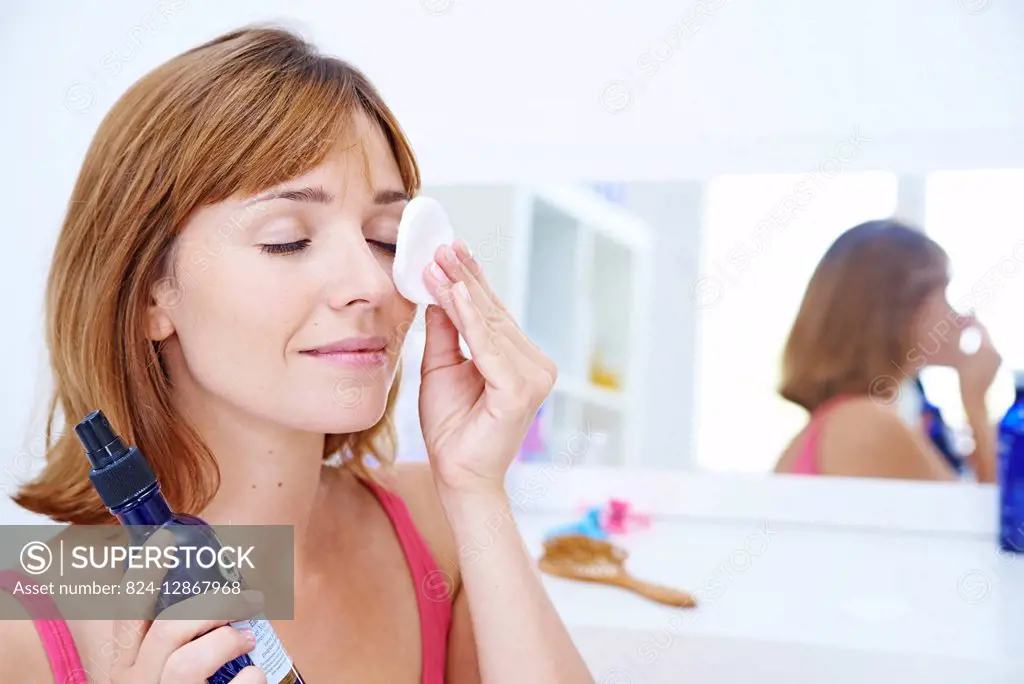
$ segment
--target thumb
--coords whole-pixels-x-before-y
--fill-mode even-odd
[[[466,360],[460,349],[458,331],[446,312],[439,305],[429,305],[425,311],[426,333],[421,375],[425,375],[433,370],[459,364]]]

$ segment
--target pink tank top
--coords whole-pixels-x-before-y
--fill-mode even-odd
[[[820,456],[819,451],[821,433],[826,416],[833,408],[849,398],[845,396],[837,396],[820,404],[812,414],[803,442],[792,469],[792,474],[811,475],[820,475]]]
[[[422,651],[422,684],[443,684],[445,678],[448,631],[451,619],[451,592],[428,546],[416,527],[405,503],[399,496],[371,482],[363,482],[375,495],[392,523],[406,558],[415,584],[421,629]],[[33,623],[47,655],[55,681],[60,684],[90,684],[66,621],[59,619],[34,619]],[[17,594],[16,598],[32,616],[58,615],[56,604],[50,596]],[[32,580],[13,570],[0,570],[0,590],[11,592],[19,581],[25,583]]]

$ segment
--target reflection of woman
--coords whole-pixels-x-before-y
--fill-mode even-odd
[[[400,215],[419,184],[418,166],[398,125],[372,85],[347,64],[323,57],[286,31],[255,29],[228,34],[175,58],[132,86],[104,120],[86,157],[57,246],[48,289],[48,330],[57,408],[70,425],[97,407],[148,456],[173,508],[217,523],[294,525],[295,537],[295,620],[273,625],[307,681],[468,682],[591,682],[537,575],[509,512],[503,477],[535,412],[554,382],[555,367],[521,332],[492,292],[464,245],[439,249],[426,281],[443,305],[429,308],[419,405],[430,464],[389,465],[399,353],[415,307],[398,294],[390,276]],[[75,621],[36,626],[49,652],[49,665],[30,622],[8,622],[0,626],[0,657],[11,682],[51,681],[51,669],[106,671],[113,682],[201,682],[223,664],[253,647],[224,622],[185,621],[121,633],[118,624]],[[70,430],[54,441],[42,474],[15,497],[22,506],[56,520],[79,524],[112,522],[89,482],[83,451]],[[265,681],[252,667],[236,683]],[[460,332],[473,353],[470,362],[459,353]]]
[[[995,480],[994,438],[984,400],[1001,362],[984,329],[974,317],[957,315],[947,301],[948,265],[946,253],[925,234],[894,221],[871,221],[844,232],[827,251],[812,276],[785,349],[781,395],[810,412],[809,423],[788,446],[776,465],[776,472],[918,479],[952,479],[957,473],[921,427],[921,404],[916,385],[917,373],[924,365],[944,365],[958,370],[963,404],[977,446],[967,460],[981,481]],[[968,325],[978,328],[983,340],[975,354],[965,354],[960,347],[960,335]]]

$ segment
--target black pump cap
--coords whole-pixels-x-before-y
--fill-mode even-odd
[[[155,475],[141,451],[135,446],[128,447],[113,429],[102,411],[95,410],[75,426],[75,431],[85,450],[92,467],[89,477],[105,505],[111,509],[119,507],[131,500],[156,483]]]
[[[113,429],[102,411],[96,410],[91,413],[76,425],[75,430],[79,439],[85,448],[87,456],[94,469],[101,469],[111,464],[126,452],[127,448],[124,443]]]

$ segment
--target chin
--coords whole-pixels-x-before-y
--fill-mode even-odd
[[[359,432],[370,429],[379,423],[384,416],[387,408],[387,395],[381,391],[368,391],[362,396],[360,401],[351,404],[341,403],[332,403],[326,406],[310,407],[298,415],[304,415],[303,428],[313,432],[322,432],[326,434],[342,434]]]

